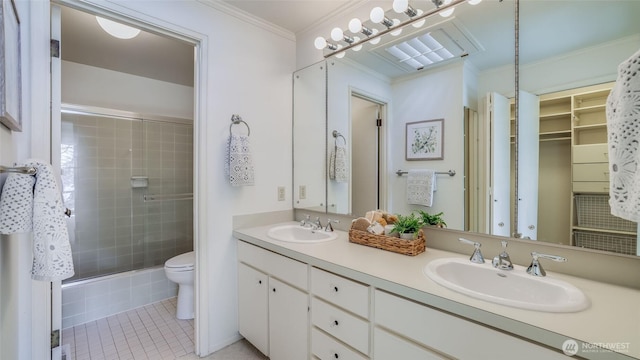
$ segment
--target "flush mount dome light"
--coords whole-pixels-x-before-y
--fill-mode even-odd
[[[137,36],[141,31],[141,30],[110,20],[96,16],[96,20],[103,30],[112,36],[121,39],[131,39]]]

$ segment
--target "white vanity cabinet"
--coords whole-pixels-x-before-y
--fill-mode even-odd
[[[306,264],[240,241],[238,245],[238,291],[239,333],[266,355],[275,360],[300,360],[309,358],[309,329],[308,312],[309,306],[308,285],[308,268]]]
[[[539,360],[568,359],[565,355],[500,331],[495,330],[413,301],[376,289],[374,299],[375,328],[374,337],[374,360],[397,359],[438,359],[443,358],[478,359],[489,358],[497,360],[502,359]],[[398,353],[394,354],[386,345],[394,348]],[[417,346],[412,341],[422,346]]]
[[[369,286],[338,275],[333,274],[318,268],[311,268],[311,275],[311,319],[313,327],[311,340],[313,355],[322,360],[327,359],[367,359],[370,352],[370,324],[369,320],[370,308],[370,291]]]

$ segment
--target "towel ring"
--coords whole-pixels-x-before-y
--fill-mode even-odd
[[[246,126],[248,131],[247,136],[251,135],[250,134],[250,128],[248,124],[238,115],[237,114],[233,114],[231,118],[231,122],[229,129],[230,134],[232,134],[232,129],[233,125],[238,125],[242,123],[243,124]]]
[[[336,130],[333,130],[332,135],[335,139],[336,145],[339,137],[342,138],[343,141],[345,146],[347,145],[346,139],[341,133]]]

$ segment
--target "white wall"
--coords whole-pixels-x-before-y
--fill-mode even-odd
[[[161,2],[136,1],[108,2],[99,1],[99,7],[122,14],[139,22],[154,24],[160,29],[170,30],[188,37],[202,39],[197,84],[201,90],[203,97],[196,97],[196,117],[202,116],[196,126],[197,158],[196,187],[197,191],[196,214],[200,219],[196,231],[199,267],[197,281],[201,285],[198,296],[208,301],[199,308],[201,317],[196,323],[208,336],[198,338],[200,354],[204,355],[227,345],[238,338],[237,328],[236,283],[236,243],[232,236],[232,215],[291,209],[291,75],[295,68],[295,41],[292,35],[244,18],[231,10],[227,10],[222,2],[173,1]],[[224,149],[231,117],[236,112],[250,124],[256,174],[256,186],[243,188],[231,188],[223,174]],[[38,12],[35,17],[40,25],[34,28],[32,34],[40,50],[48,49],[49,39],[48,22],[49,2],[29,1]],[[36,109],[40,115],[48,113],[48,96],[43,96]],[[277,202],[277,186],[286,186],[287,201]],[[44,76],[35,83],[42,88],[48,88],[48,78]],[[48,59],[45,55],[38,68],[48,69]],[[40,116],[39,125],[48,123],[47,116]],[[42,132],[49,136],[46,126]]]
[[[139,113],[193,119],[194,101],[194,91],[193,87],[176,84],[95,67],[67,61],[62,61],[62,103],[100,107]]]
[[[462,229],[464,220],[464,204],[463,181],[464,174],[463,113],[463,82],[464,64],[461,61],[433,70],[419,77],[392,84],[392,118],[389,139],[389,156],[391,160],[389,168],[389,211],[406,215],[415,209],[421,209],[429,213],[445,212],[443,217],[449,228]],[[406,123],[424,120],[440,119],[444,119],[444,160],[405,161],[405,141]],[[455,170],[458,175],[452,177],[445,175],[437,175],[437,190],[434,194],[433,207],[425,207],[407,204],[406,187],[406,176],[398,176],[393,172],[398,169],[407,170],[413,168],[426,168],[442,171]]]

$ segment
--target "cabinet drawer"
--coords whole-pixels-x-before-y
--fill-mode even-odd
[[[609,168],[608,163],[586,163],[582,164],[573,164],[573,181],[594,181],[596,182],[609,181]]]
[[[445,360],[447,359],[430,351],[398,337],[384,330],[375,327],[374,334],[374,339],[373,343],[374,349],[373,355],[376,360],[394,360],[398,359],[407,360]]]
[[[610,189],[609,188],[610,185],[608,181],[606,182],[573,182],[572,185],[574,193],[608,193]]]
[[[312,346],[312,354],[317,358],[323,360],[333,360],[337,359],[342,360],[366,360],[368,358],[352,350],[346,346],[315,327],[312,330],[312,340],[311,338]]]
[[[601,144],[579,145],[573,146],[573,152],[572,150],[573,158],[573,163],[593,163],[608,162],[608,146],[605,142],[605,144]]]
[[[240,241],[238,243],[238,257],[239,261],[256,268],[274,277],[301,289],[308,290],[308,278],[307,265],[303,263],[277,254],[253,245]]]
[[[330,273],[316,268],[311,268],[311,292],[317,296],[364,318],[368,318],[369,312],[369,287],[351,280]]]
[[[477,359],[479,354],[492,354],[492,359],[512,359],[516,353],[519,360],[558,359],[567,359],[560,353],[521,339],[448,314],[427,306],[384,292],[376,290],[374,299],[376,324],[444,354],[451,357],[463,359]]]
[[[369,346],[369,326],[368,322],[346,312],[319,299],[314,297],[312,300],[312,324],[351,346],[364,354],[368,354]]]

